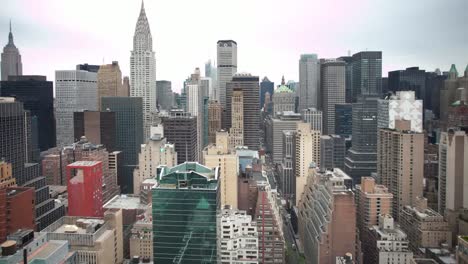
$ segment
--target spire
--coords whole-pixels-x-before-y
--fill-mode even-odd
[[[285,79],[283,74],[282,78],[281,85],[285,85]]]
[[[458,77],[458,72],[456,68],[455,64],[452,64],[450,69],[449,72],[449,77],[450,79],[454,79]]]
[[[14,45],[13,38],[12,29],[11,20],[10,18],[9,29],[10,29],[9,34],[9,39],[8,44]]]

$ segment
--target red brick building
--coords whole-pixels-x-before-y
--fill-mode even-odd
[[[103,182],[102,167],[102,162],[98,161],[77,161],[67,166],[68,210],[68,215],[71,216],[99,217],[103,217],[103,199],[102,186]]]

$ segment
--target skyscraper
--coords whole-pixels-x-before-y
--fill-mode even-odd
[[[218,101],[214,101],[212,100],[208,102],[208,129],[209,143],[215,143],[216,141],[216,132],[220,130],[221,130],[222,122],[221,124],[222,110],[221,105]]]
[[[227,102],[226,96],[227,92],[226,83],[231,81],[233,76],[237,71],[237,43],[232,40],[219,40],[217,43],[217,80],[218,82],[215,91],[215,96],[214,98],[220,102],[223,109],[226,109]],[[230,122],[225,124],[230,124]]]
[[[301,117],[303,121],[303,122],[308,123],[311,125],[311,130],[316,130],[323,131],[322,128],[322,124],[323,116],[322,111],[318,110],[315,108],[307,108],[309,109],[305,109],[301,110]]]
[[[55,78],[56,106],[55,110],[57,134],[57,146],[64,146],[74,143],[74,134],[73,113],[86,110],[95,111],[98,109],[97,73],[83,70],[61,70],[55,72]]]
[[[346,92],[345,89],[345,67],[346,65],[344,61],[333,59],[322,59],[320,63],[321,68],[320,74],[321,107],[323,111],[323,134],[335,134],[335,105],[338,104],[345,103]]]
[[[162,80],[156,82],[157,92],[158,107],[160,107],[160,109],[166,110],[170,110],[172,107],[173,98],[172,85],[170,81]]]
[[[294,198],[296,188],[295,173],[295,156],[296,152],[295,139],[296,130],[290,131],[283,131],[282,139],[283,145],[282,151],[283,155],[283,159],[279,169],[280,173],[280,179],[279,184],[282,192],[285,198],[291,200]]]
[[[399,222],[401,212],[405,206],[416,206],[417,198],[421,198],[423,194],[424,142],[424,134],[412,131],[410,121],[404,120],[396,120],[395,129],[380,129],[378,134],[377,155],[377,174],[381,184],[388,187],[389,192],[393,194],[393,205],[392,212],[395,219]]]
[[[158,184],[152,190],[153,242],[153,262],[158,263],[172,263],[172,262],[193,264],[198,263],[217,263],[217,230],[216,217],[219,201],[219,173],[217,168],[211,169],[195,162],[187,162],[171,168],[163,166],[158,169],[157,180]]]
[[[352,104],[352,146],[348,151],[345,160],[345,172],[352,177],[355,184],[359,183],[362,176],[370,176],[372,172],[376,172],[377,152],[377,107],[378,97],[370,96],[366,96],[364,97],[360,97],[357,102]]]
[[[143,129],[144,141],[150,137],[150,128],[152,124],[152,116],[157,110],[156,104],[157,102],[156,79],[156,63],[155,54],[153,50],[153,46],[152,37],[148,20],[146,16],[143,0],[142,3],[140,13],[136,25],[133,41],[133,48],[130,59],[130,97],[143,97]]]
[[[243,101],[244,95],[242,89],[235,88],[232,92],[231,103],[232,112],[231,121],[231,127],[229,131],[229,145],[233,147],[244,146],[244,100]]]
[[[232,124],[232,95],[234,90],[241,90],[243,94],[244,139],[244,145],[248,147],[252,150],[257,150],[259,147],[260,112],[258,108],[259,102],[259,80],[258,76],[253,76],[247,73],[234,74],[231,81],[226,84],[226,120],[227,128],[230,128]]]
[[[356,102],[358,97],[361,95],[381,95],[382,77],[382,51],[364,51],[354,54],[352,57],[352,78],[353,102]]]
[[[260,83],[260,109],[264,107],[265,103],[265,95],[267,92],[271,95],[273,95],[274,91],[274,82],[272,82],[265,76]]]
[[[319,108],[320,88],[320,63],[316,54],[302,54],[299,63],[299,89],[297,93],[299,100],[299,104],[298,111],[309,108]]]
[[[123,151],[123,167],[122,178],[119,183],[122,193],[131,193],[133,190],[133,171],[138,163],[138,155],[140,147],[143,142],[143,129],[142,98],[136,97],[103,97],[101,100],[101,109],[108,109],[113,112],[115,112],[116,124],[116,149]]]
[[[9,97],[15,97],[17,101],[22,102],[25,110],[29,110],[32,117],[37,117],[38,133],[38,144],[41,151],[44,151],[55,146],[56,144],[56,132],[54,115],[53,96],[53,84],[51,81],[47,81],[45,76],[10,76],[8,81],[0,81],[0,96]]]
[[[280,85],[274,92],[272,96],[273,106],[273,114],[275,115],[279,113],[279,112],[288,111],[295,112],[295,99],[296,97],[294,92],[288,87],[284,85]]]
[[[345,62],[345,102],[348,103],[352,103],[353,97],[352,84],[353,86],[352,77],[353,72],[352,69],[352,57],[350,56],[342,56],[337,59]]]
[[[84,111],[82,112],[76,112],[73,114],[74,124],[74,142],[78,141],[84,136],[91,142],[94,144],[100,144],[104,145],[106,149],[110,152],[116,150],[116,121],[115,112],[107,111]]]
[[[335,168],[344,169],[344,161],[346,150],[345,143],[345,139],[338,135],[321,135],[320,159],[320,169],[331,169]]]
[[[397,91],[395,95],[390,95],[384,99],[378,99],[378,128],[389,128],[394,129],[396,120],[404,119],[405,120],[411,121],[411,130],[419,133],[423,131],[423,104],[422,100],[416,100],[415,93],[414,91]]]
[[[113,61],[112,64],[105,64],[100,66],[97,75],[98,104],[100,108],[101,98],[104,97],[127,96],[126,92],[123,86],[122,79],[122,74],[119,65],[117,61]]]
[[[103,183],[102,166],[102,162],[98,161],[77,161],[67,166],[67,180],[68,202],[68,216],[103,217],[103,196],[101,187]]]
[[[17,47],[15,46],[13,36],[11,25],[11,20],[10,23],[10,30],[8,38],[8,44],[4,47],[3,52],[1,55],[1,81],[7,81],[9,76],[13,76],[22,75],[22,67],[21,56]]]
[[[347,104],[336,104],[335,107],[335,134],[339,135],[346,138],[350,137],[352,134],[352,104],[351,104],[345,103]]]
[[[198,141],[197,132],[197,118],[182,110],[171,110],[168,116],[164,116],[161,118],[164,129],[164,135],[170,143],[175,144],[175,150],[177,153],[177,160],[179,164],[186,162],[194,161],[198,161],[198,146],[197,139]]]
[[[301,117],[299,114],[292,112],[283,112],[274,117],[266,120],[266,131],[265,146],[268,152],[271,153],[272,161],[277,164],[280,164],[282,161],[284,156],[283,147],[283,131],[295,131],[299,123],[301,123]]]
[[[398,91],[413,91],[415,94],[415,98],[423,101],[426,106],[426,99],[430,99],[426,95],[426,74],[425,70],[420,70],[419,67],[411,67],[404,70],[390,71],[388,74],[388,87],[389,91],[395,93]],[[425,107],[422,109],[426,109]]]
[[[210,78],[211,80],[211,86],[208,92],[209,101],[210,100],[216,100],[215,95],[217,88],[217,69],[214,65],[211,60],[208,60],[205,64],[205,78]]]
[[[204,101],[205,93],[209,92],[203,89],[208,87],[202,85],[199,67],[198,69],[197,67],[194,72],[189,79],[185,82],[186,106],[186,112],[197,119],[197,160],[193,161],[201,161],[201,152],[204,146],[203,137],[204,131],[206,128],[204,122],[204,109],[203,105]]]

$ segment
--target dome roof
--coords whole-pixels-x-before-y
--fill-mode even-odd
[[[293,91],[288,87],[284,85],[279,86],[277,89],[276,89],[274,93],[293,93]]]

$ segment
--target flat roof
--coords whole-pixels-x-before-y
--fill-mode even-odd
[[[91,167],[96,165],[102,162],[100,161],[77,161],[75,162],[70,164],[66,167],[71,166],[82,166]]]
[[[104,205],[103,208],[110,209],[110,208],[129,209],[127,210],[134,209],[140,209],[145,210],[148,206],[140,203],[140,198],[139,196],[127,195],[121,194],[123,195],[118,195],[114,196],[111,200]]]

